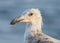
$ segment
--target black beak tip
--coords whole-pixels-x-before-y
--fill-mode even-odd
[[[16,23],[11,22],[10,25],[14,25]]]
[[[10,25],[14,25],[15,23],[13,19],[10,23]]]

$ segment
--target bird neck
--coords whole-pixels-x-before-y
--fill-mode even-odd
[[[42,32],[41,27],[42,27],[40,22],[38,22],[33,24],[29,23],[27,24],[25,33],[27,34],[34,35]]]

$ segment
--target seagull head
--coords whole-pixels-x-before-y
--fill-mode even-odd
[[[39,9],[32,8],[23,12],[22,16],[16,18],[12,20],[10,24],[13,25],[19,22],[25,22],[33,24],[40,22],[42,22],[42,17],[40,12]]]

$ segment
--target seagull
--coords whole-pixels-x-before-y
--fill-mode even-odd
[[[42,31],[42,27],[43,23],[41,14],[40,10],[35,8],[33,8],[25,10],[22,14],[24,15],[20,15],[22,16],[16,18],[12,20],[10,24],[13,25],[19,22],[21,23],[25,22],[23,23],[26,23],[26,29],[24,35],[24,43],[60,43],[60,40],[59,40],[47,35],[48,34],[44,34]]]

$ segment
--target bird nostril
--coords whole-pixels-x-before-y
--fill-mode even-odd
[[[19,22],[25,20],[23,19],[19,20],[17,21]]]

